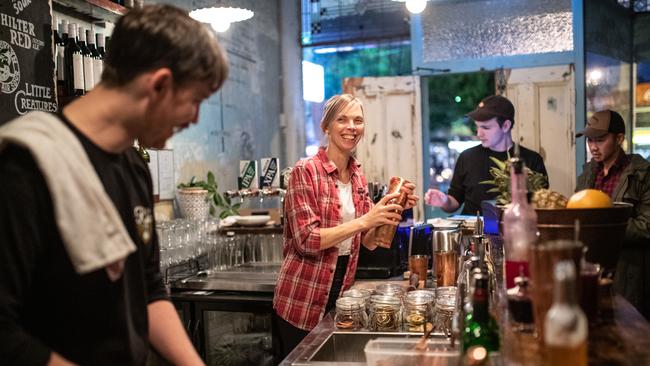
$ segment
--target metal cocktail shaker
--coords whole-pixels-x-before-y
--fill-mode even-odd
[[[390,194],[400,192],[400,196],[396,199],[389,201],[388,204],[397,203],[403,207],[406,205],[409,191],[403,186],[406,184],[411,182],[401,177],[392,176],[390,181],[387,194]],[[386,224],[377,228],[376,233],[376,244],[381,247],[390,248],[396,230],[396,226]]]
[[[432,250],[434,258],[433,265],[433,270],[437,287],[455,286],[458,275],[459,242],[461,235],[460,229],[452,229],[450,230],[434,230],[432,238]]]

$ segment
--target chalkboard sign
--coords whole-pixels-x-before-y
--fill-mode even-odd
[[[18,116],[33,110],[56,111],[57,107],[54,82],[54,71],[53,42],[51,26],[52,19],[51,12],[51,1],[35,0],[1,0],[0,5],[0,126]]]

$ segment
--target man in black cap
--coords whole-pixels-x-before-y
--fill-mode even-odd
[[[650,163],[638,154],[626,154],[621,147],[625,138],[625,124],[620,114],[611,110],[604,110],[594,113],[588,120],[585,130],[577,134],[577,137],[586,136],[588,147],[593,159],[584,165],[582,174],[578,178],[576,191],[589,188],[598,189],[606,193],[615,201],[628,202],[635,206],[626,230],[625,240],[616,270],[614,289],[628,299],[646,318],[650,320]]]
[[[479,182],[492,179],[488,169],[496,165],[488,158],[492,157],[503,161],[514,154],[514,146],[511,134],[511,130],[514,125],[514,118],[515,112],[513,104],[505,97],[497,95],[485,97],[475,110],[469,113],[468,117],[474,120],[481,145],[463,151],[457,160],[452,180],[447,194],[435,189],[429,189],[425,196],[425,202],[430,205],[438,207],[447,212],[454,212],[464,203],[462,214],[474,215],[477,211],[481,211],[481,201],[495,199],[498,193],[486,192],[493,187],[486,184],[479,184]],[[520,146],[520,156],[528,167],[534,171],[547,175],[542,157],[535,152]]]

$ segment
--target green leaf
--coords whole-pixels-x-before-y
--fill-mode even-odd
[[[496,157],[489,157],[495,164],[499,169],[504,170],[506,169],[506,162],[500,160],[495,158]]]
[[[214,201],[216,206],[221,207],[225,206],[223,200],[222,196],[220,194],[216,193],[214,196]]]

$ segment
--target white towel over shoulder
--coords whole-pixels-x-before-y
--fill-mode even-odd
[[[76,272],[80,274],[85,274],[106,267],[109,278],[115,282],[121,275],[125,258],[131,253],[135,251],[136,247],[128,233],[115,206],[108,196],[83,147],[72,131],[58,118],[54,115],[42,112],[32,112],[0,127],[0,152],[9,142],[30,150],[46,181],[52,198],[56,221],[66,249]]]

